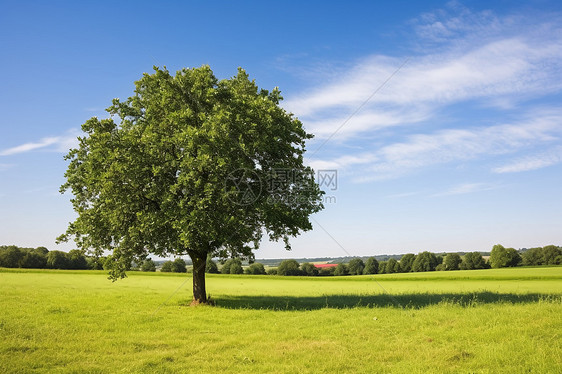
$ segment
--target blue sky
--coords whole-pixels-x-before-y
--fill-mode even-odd
[[[562,6],[556,1],[444,1],[342,2],[214,2],[210,4],[199,2],[21,2],[1,1],[0,10],[0,243],[68,250],[73,244],[55,246],[54,240],[74,217],[68,196],[57,193],[67,165],[62,156],[74,145],[82,123],[92,116],[104,117],[113,97],[126,98],[133,93],[133,82],[156,65],[172,70],[209,64],[219,78],[230,78],[241,65],[262,88],[281,87],[285,100],[282,105],[301,119],[308,131],[317,135],[308,145],[307,162],[318,170],[337,170],[337,190],[327,189],[326,209],[313,216],[314,229],[293,240],[293,252],[285,252],[281,244],[263,243],[257,258],[336,256],[433,251],[487,251],[496,243],[518,248],[562,243],[562,16]]]

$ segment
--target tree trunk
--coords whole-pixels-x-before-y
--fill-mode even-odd
[[[207,254],[194,253],[190,254],[193,264],[193,298],[192,305],[202,304],[206,304],[208,300],[207,299],[205,280],[205,275]]]

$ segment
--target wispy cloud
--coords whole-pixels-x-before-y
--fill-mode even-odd
[[[450,188],[444,191],[433,195],[435,197],[445,196],[460,195],[474,193],[478,192],[487,191],[499,188],[499,186],[487,183],[464,183],[466,184],[461,184]]]
[[[361,176],[355,179],[360,182],[384,179],[395,178],[427,166],[458,161],[470,160],[497,155],[512,154],[530,147],[534,147],[538,144],[550,144],[557,141],[562,135],[562,110],[554,111],[546,111],[540,112],[533,112],[527,119],[517,123],[461,129],[450,129],[440,130],[430,134],[418,134],[410,135],[406,141],[391,143],[372,152],[343,156],[328,160],[313,160],[309,162],[314,168],[328,167],[344,170],[356,166],[361,165]]]
[[[4,171],[9,169],[13,167],[15,165],[11,164],[8,164],[0,163],[0,171]]]
[[[32,142],[26,143],[0,151],[0,156],[9,156],[28,152],[41,149],[46,149],[59,152],[65,152],[77,145],[77,138],[76,131],[70,131],[64,135],[53,137],[45,137],[36,142]]]
[[[426,121],[445,107],[461,102],[472,101],[488,107],[509,107],[523,100],[560,91],[562,86],[562,21],[550,20],[538,25],[513,24],[520,19],[500,20],[488,12],[474,14],[459,6],[458,15],[428,15],[416,25],[419,34],[434,41],[439,40],[442,47],[435,52],[412,52],[411,59],[359,113],[339,132],[338,137],[343,138],[387,127],[398,126]],[[403,63],[404,57],[373,55],[358,62],[337,80],[313,90],[288,99],[283,105],[303,120],[309,130],[321,137],[327,137],[386,79]]]
[[[557,164],[562,163],[562,147],[559,146],[538,154],[527,156],[519,159],[511,163],[492,169],[496,173],[513,173],[534,170],[539,169]]]

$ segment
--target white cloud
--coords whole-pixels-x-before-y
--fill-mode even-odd
[[[562,147],[556,147],[551,150],[534,155],[524,157],[512,163],[492,169],[496,173],[513,173],[534,170],[562,163]]]
[[[433,195],[435,197],[444,196],[448,196],[466,194],[491,190],[499,188],[498,186],[487,183],[464,183],[466,184],[461,184],[453,187],[447,190]]]
[[[561,22],[546,22],[537,25],[513,24],[517,19],[502,22],[490,13],[472,14],[467,10],[459,7],[457,16],[432,20],[435,16],[429,16],[428,29],[432,29],[433,39],[443,34],[443,49],[430,48],[427,52],[418,53],[394,76],[383,87],[352,120],[339,131],[338,137],[343,138],[383,128],[426,121],[447,106],[461,102],[474,101],[483,106],[505,108],[526,99],[538,97],[562,90],[562,33]],[[284,104],[287,109],[301,118],[309,130],[321,137],[328,137],[389,78],[404,61],[404,57],[373,55],[358,62],[339,79],[306,93],[288,99]],[[418,30],[426,30],[425,34],[431,33],[419,25]]]
[[[309,164],[329,166],[335,169],[344,170],[352,167],[361,166],[361,177],[355,180],[360,182],[392,178],[398,177],[413,171],[432,165],[476,159],[495,155],[512,154],[540,144],[550,144],[559,140],[562,135],[562,110],[554,111],[530,112],[529,118],[518,123],[460,129],[450,129],[440,130],[430,134],[415,134],[408,137],[407,141],[392,143],[382,147],[375,151],[361,154],[356,156],[350,155],[342,156],[329,160],[312,160]]]
[[[54,137],[47,137],[43,138],[37,142],[30,142],[0,151],[0,156],[9,156],[45,148],[59,152],[66,152],[77,145],[77,135],[76,131],[69,131],[65,135]]]

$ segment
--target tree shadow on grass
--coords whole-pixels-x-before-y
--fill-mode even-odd
[[[305,297],[277,296],[235,296],[221,295],[213,299],[218,307],[229,309],[249,309],[282,311],[291,310],[316,310],[326,308],[338,309],[360,307],[381,307],[418,309],[438,304],[447,305],[454,305],[464,307],[472,307],[485,304],[498,304],[502,303],[513,304],[520,304],[541,302],[549,302],[562,303],[562,294],[541,294],[535,293],[527,294],[499,293],[485,292],[461,293],[442,293],[434,294],[426,293],[361,295],[329,295]]]

